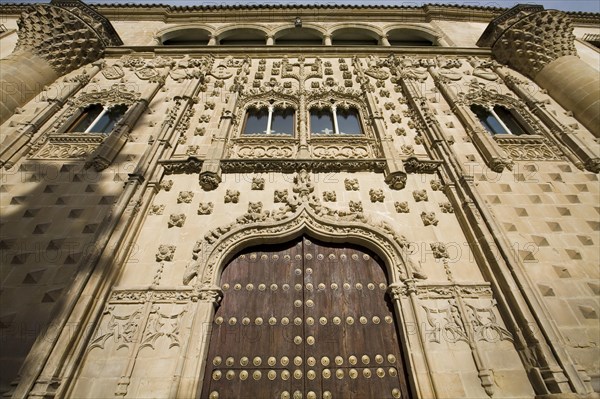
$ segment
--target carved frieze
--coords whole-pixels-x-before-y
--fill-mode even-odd
[[[542,161],[559,160],[563,159],[563,153],[557,146],[552,144],[549,140],[544,137],[536,137],[505,135],[497,135],[493,138],[503,150],[514,160],[535,160]]]

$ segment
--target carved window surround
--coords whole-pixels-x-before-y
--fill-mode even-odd
[[[97,91],[85,92],[73,99],[68,101],[65,109],[50,128],[35,141],[30,152],[29,159],[76,159],[85,160],[98,150],[108,137],[118,132],[125,121],[129,119],[134,111],[132,105],[139,101],[140,94],[128,89],[126,86],[117,84],[105,89]],[[100,104],[106,109],[119,105],[124,105],[130,108],[115,126],[111,134],[97,133],[82,133],[78,132],[70,133],[66,132],[71,125],[79,118],[86,108],[94,104]],[[124,141],[128,137],[123,137]]]
[[[236,115],[237,126],[233,137],[229,139],[228,148],[226,158],[251,160],[258,159],[297,158],[302,144],[302,135],[306,135],[309,156],[318,159],[347,160],[357,159],[374,161],[382,156],[380,145],[375,137],[365,105],[360,99],[359,91],[351,91],[344,89],[317,89],[307,91],[306,96],[308,100],[306,106],[301,107],[297,99],[300,95],[292,91],[280,91],[272,90],[262,93],[257,93],[253,91],[242,97]],[[294,137],[270,134],[258,135],[243,135],[244,125],[238,121],[243,121],[248,108],[261,109],[270,107],[277,109],[293,108],[296,112]],[[364,133],[360,135],[307,135],[306,128],[311,109],[334,109],[356,109]],[[304,112],[299,111],[304,108]]]
[[[528,110],[522,102],[512,97],[487,90],[474,84],[467,93],[460,93],[457,98],[451,95],[447,97],[472,140],[489,167],[496,172],[500,172],[506,167],[511,169],[513,161],[533,160],[544,161],[553,161],[563,159],[565,155],[548,136],[549,132]],[[496,105],[501,105],[511,112],[512,116],[519,121],[527,134],[519,136],[508,134],[499,134],[493,135],[485,129],[477,117],[469,107],[475,104],[489,109]]]

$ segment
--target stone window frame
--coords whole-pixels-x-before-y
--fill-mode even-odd
[[[118,134],[124,121],[128,120],[130,115],[134,110],[134,105],[139,102],[141,96],[138,92],[131,90],[125,84],[116,84],[100,89],[94,89],[81,93],[77,96],[68,100],[54,122],[33,144],[29,155],[29,159],[65,159],[88,160],[94,158],[94,154],[98,152],[111,137]],[[107,109],[124,104],[127,109],[109,133],[69,132],[68,130],[83,113],[85,109],[94,104],[98,104]],[[105,149],[113,159],[123,146],[109,143],[110,148]],[[128,137],[114,137],[113,141],[124,143]]]
[[[98,102],[93,104],[90,104],[84,107],[80,107],[59,130],[66,134],[87,134],[102,135],[105,137],[111,134],[115,128],[124,118],[131,105],[123,104],[110,104],[106,106]],[[99,122],[101,117],[115,108],[121,106],[126,107],[125,111],[121,113],[118,119],[110,130],[108,131],[99,132],[90,130]],[[95,105],[99,105],[103,109],[100,113],[88,126],[85,131],[72,130],[72,128],[77,123],[90,107]]]
[[[308,102],[306,109],[307,133],[310,139],[316,140],[323,139],[339,138],[356,139],[362,140],[367,139],[373,139],[374,137],[369,120],[367,110],[365,105],[353,99],[344,98],[336,96],[330,96],[327,98],[321,98]],[[316,109],[320,110],[329,109],[334,115],[337,113],[333,110],[342,109],[347,110],[354,109],[357,113],[362,132],[361,134],[343,134],[339,133],[325,134],[315,134],[310,131],[310,114],[312,109]]]
[[[463,108],[468,117],[459,113],[460,118],[473,143],[488,166],[496,172],[501,172],[505,167],[511,169],[515,161],[531,161],[560,160],[564,159],[564,154],[551,139],[549,130],[527,109],[526,105],[516,98],[477,86],[472,88],[466,93],[460,93],[456,105]],[[477,116],[471,109],[471,105],[478,105],[488,109],[498,105],[506,108],[524,129],[525,133],[520,135],[508,134],[492,134],[484,127]]]
[[[239,138],[259,138],[263,137],[274,138],[285,138],[296,139],[298,136],[298,111],[297,106],[284,100],[279,100],[271,99],[267,101],[259,100],[246,103],[243,109],[243,116],[238,135]],[[266,108],[269,113],[269,121],[267,125],[267,128],[271,127],[273,111],[278,110],[287,110],[292,109],[294,113],[293,122],[293,130],[292,134],[281,134],[268,132],[264,134],[246,134],[245,131],[247,120],[249,110],[253,109],[257,110],[261,110]]]

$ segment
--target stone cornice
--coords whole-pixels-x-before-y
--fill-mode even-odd
[[[391,54],[399,54],[422,55],[426,57],[432,57],[436,55],[453,56],[491,56],[491,50],[487,48],[441,47],[404,47],[370,46],[319,46],[315,47],[293,46],[258,46],[252,47],[227,45],[229,46],[124,46],[105,48],[105,57],[116,58],[126,55],[132,55],[136,54],[146,56],[152,54],[164,56],[181,56],[185,54],[192,56],[208,55],[209,54],[217,56],[223,54],[234,56],[279,56],[297,54],[314,54],[323,57],[337,57],[341,55],[365,57],[371,55],[378,55],[385,58]]]
[[[316,15],[320,21],[331,19],[338,21],[348,18],[355,19],[359,17],[367,19],[371,18],[384,21],[402,18],[402,22],[413,22],[417,21],[426,22],[434,19],[445,20],[460,20],[472,22],[488,22],[505,12],[506,8],[494,7],[432,4],[423,6],[385,5],[307,5],[301,6],[292,4],[248,5],[236,5],[174,6],[162,4],[95,4],[91,6],[110,20],[117,16],[119,20],[158,20],[166,22],[175,22],[187,19],[201,18],[203,22],[209,22],[213,19],[223,20],[224,16],[234,18],[238,16],[257,18],[268,17],[270,21],[275,22],[279,19],[288,21],[291,16],[301,15],[306,18],[310,18]],[[600,22],[600,13],[578,12],[566,12],[575,24],[596,25]],[[0,15],[18,15],[29,6],[25,4],[0,4]],[[335,9],[335,14],[328,13]]]

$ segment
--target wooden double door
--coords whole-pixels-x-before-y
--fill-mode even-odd
[[[387,281],[384,269],[374,254],[349,245],[326,244],[305,237],[286,244],[250,248],[239,255],[224,268],[221,282],[224,296],[213,322],[202,392],[202,398],[265,398],[289,399],[408,398],[408,394],[392,308],[386,297]]]

